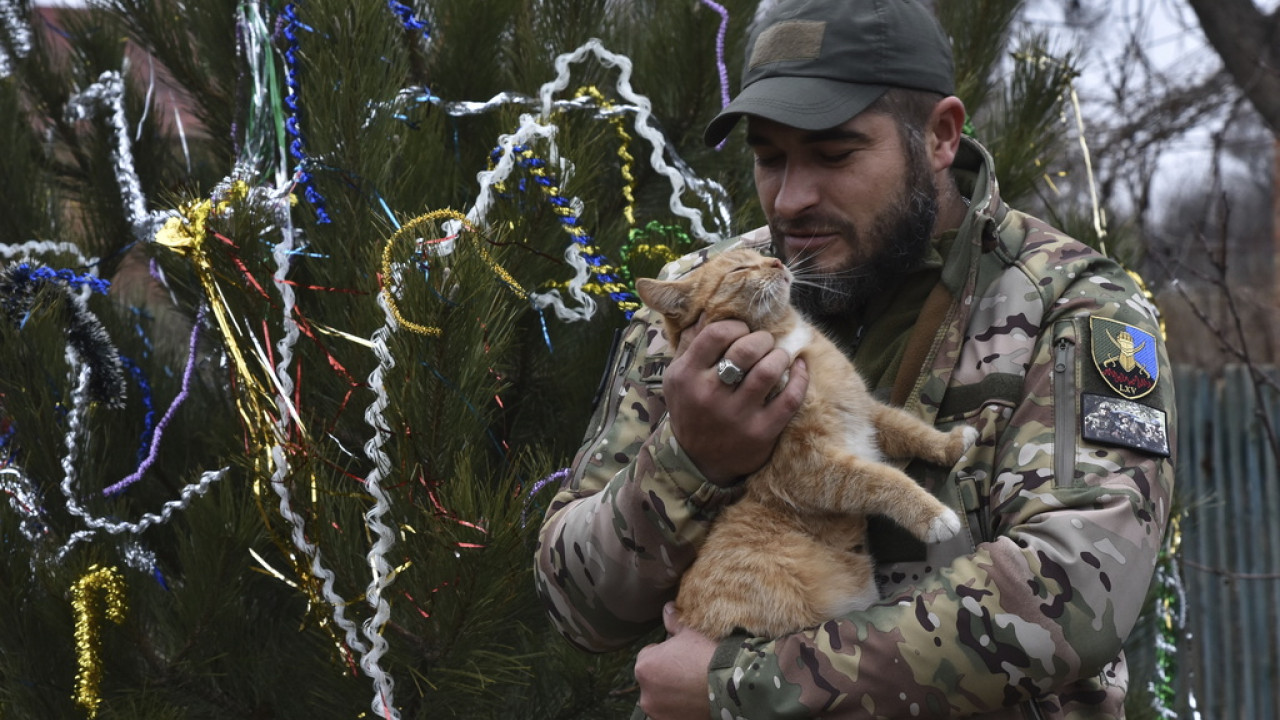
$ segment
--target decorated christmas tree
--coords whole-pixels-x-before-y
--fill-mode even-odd
[[[529,574],[533,543],[543,510],[584,431],[613,336],[637,306],[632,283],[688,250],[761,224],[741,137],[705,149],[700,133],[732,88],[756,1],[611,0],[253,1],[120,0],[56,11],[0,0],[0,118],[7,141],[0,182],[0,533],[7,549],[0,563],[0,716],[22,718],[624,717],[633,701],[629,652],[593,657],[573,651],[550,630]],[[1033,200],[1061,144],[1063,103],[1075,70],[1039,37],[1010,38],[1018,2],[942,3],[977,135],[993,141],[1006,198]]]

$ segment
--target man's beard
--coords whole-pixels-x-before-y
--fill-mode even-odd
[[[908,169],[901,192],[892,204],[876,218],[868,234],[863,236],[850,223],[802,218],[792,223],[769,223],[776,252],[783,248],[783,233],[803,234],[803,225],[835,228],[851,247],[872,247],[874,255],[864,260],[853,259],[848,265],[819,272],[805,269],[806,262],[803,256],[787,259],[797,277],[791,293],[792,304],[806,314],[815,317],[861,314],[870,300],[891,290],[910,272],[920,266],[926,256],[938,210],[937,191],[922,149],[909,142],[905,153]]]

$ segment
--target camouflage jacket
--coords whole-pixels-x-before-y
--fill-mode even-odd
[[[950,470],[913,464],[906,471],[959,512],[967,526],[954,540],[927,547],[888,528],[872,540],[883,590],[881,604],[781,638],[730,637],[721,644],[708,673],[713,718],[892,717],[1121,718],[1128,677],[1121,646],[1139,614],[1161,544],[1172,491],[1173,390],[1158,317],[1131,277],[1115,263],[1046,225],[1001,203],[986,149],[967,139],[956,164],[956,175],[971,200],[971,208],[945,261],[941,281],[952,298],[904,407],[944,429],[966,422],[981,431],[978,444]],[[652,630],[718,512],[738,494],[706,483],[677,445],[665,417],[660,377],[671,356],[657,317],[642,310],[627,329],[608,376],[609,383],[570,476],[547,512],[536,557],[536,581],[554,623],[574,644],[594,652],[617,648]],[[668,276],[689,270],[718,245],[666,267]]]

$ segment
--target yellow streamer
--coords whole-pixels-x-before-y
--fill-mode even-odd
[[[96,718],[101,699],[99,691],[103,672],[101,655],[100,618],[94,611],[94,594],[102,594],[106,617],[117,624],[122,623],[127,609],[123,577],[116,568],[103,568],[93,564],[85,576],[71,587],[71,599],[75,615],[75,638],[78,668],[74,698],[77,704],[85,708],[89,718]]]
[[[443,209],[430,212],[417,217],[401,226],[387,241],[383,250],[381,268],[383,279],[382,295],[392,315],[401,326],[416,333],[431,337],[438,337],[443,333],[440,328],[426,326],[408,321],[401,313],[394,299],[393,290],[394,277],[391,268],[391,254],[396,242],[405,236],[415,232],[419,226],[443,218],[453,219],[462,222],[468,229],[472,227],[462,213],[448,209]]]
[[[614,127],[621,141],[617,154],[621,161],[620,173],[624,181],[623,194],[626,203],[623,212],[629,226],[634,226],[636,222],[634,213],[635,205],[634,187],[636,182],[632,170],[633,158],[628,149],[632,139],[625,129],[625,124],[621,116],[612,116],[609,121]],[[612,105],[595,86],[586,86],[578,90],[576,97],[590,96],[595,100],[601,109],[606,111],[612,109]]]
[[[233,393],[233,401],[243,424],[250,446],[247,453],[254,460],[253,491],[264,520],[270,526],[270,510],[261,502],[274,462],[270,452],[276,440],[275,403],[274,397],[277,379],[265,356],[248,329],[240,324],[237,313],[227,301],[213,261],[223,246],[218,241],[210,242],[209,221],[227,211],[233,203],[248,197],[250,188],[246,182],[238,181],[231,184],[227,192],[212,198],[187,203],[178,209],[179,216],[169,219],[156,234],[155,243],[189,260],[239,384],[239,392]],[[324,601],[318,590],[318,580],[301,583],[311,606],[322,606]],[[307,431],[297,410],[290,404],[288,409],[300,434],[305,437]],[[300,578],[309,578],[305,565],[295,559],[296,571]],[[286,543],[273,533],[273,540],[284,549]],[[313,502],[315,494],[314,477],[312,477]]]
[[[523,300],[529,299],[527,293],[507,270],[495,261],[483,246],[474,227],[462,213],[449,209],[441,209],[421,215],[406,223],[389,238],[384,247],[381,262],[383,285],[381,293],[392,315],[401,326],[408,330],[429,337],[439,337],[442,333],[441,328],[424,325],[407,320],[402,314],[394,298],[393,291],[394,278],[391,267],[392,252],[397,241],[414,234],[421,225],[442,219],[452,219],[461,222],[466,230],[473,234],[476,250],[492,271]]]
[[[155,243],[191,260],[199,283],[207,300],[236,372],[245,387],[245,392],[237,395],[235,402],[245,426],[256,433],[261,444],[265,447],[271,435],[270,414],[264,410],[264,399],[272,397],[272,393],[252,370],[239,340],[244,333],[235,320],[235,313],[229,306],[219,285],[207,245],[208,235],[207,222],[211,214],[215,216],[228,208],[231,202],[247,195],[249,186],[241,181],[231,185],[228,195],[216,203],[208,199],[186,204],[179,209],[179,217],[170,218],[156,234]]]

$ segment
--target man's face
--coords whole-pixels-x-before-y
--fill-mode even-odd
[[[748,120],[748,142],[755,155],[755,180],[759,198],[770,228],[775,253],[798,273],[792,301],[803,310],[816,315],[832,315],[861,310],[869,299],[888,290],[923,260],[937,213],[937,191],[921,141],[903,141],[893,118],[881,113],[862,113],[836,128],[810,132],[752,116]]]

